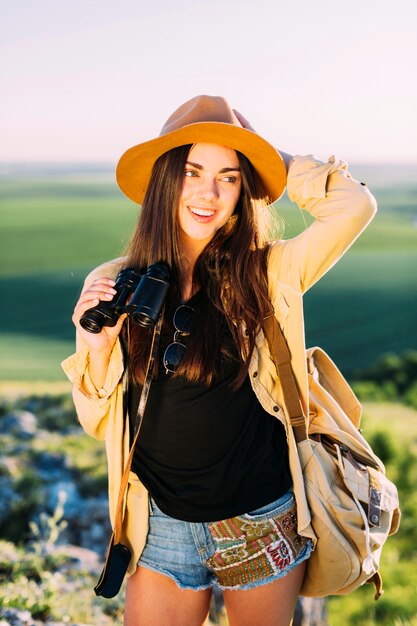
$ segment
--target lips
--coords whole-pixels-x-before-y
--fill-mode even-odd
[[[212,209],[208,209],[197,207],[188,207],[192,214],[201,217],[210,217],[214,215],[215,211]]]
[[[207,208],[190,206],[186,206],[193,220],[201,224],[207,224],[211,222],[214,218],[217,210]]]

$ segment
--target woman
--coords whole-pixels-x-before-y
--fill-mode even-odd
[[[274,311],[286,337],[304,409],[308,406],[302,302],[302,294],[338,260],[371,220],[377,207],[367,188],[350,177],[345,163],[331,158],[327,164],[310,157],[293,157],[279,152],[252,130],[246,120],[222,98],[199,96],[181,106],[168,120],[159,137],[126,151],[119,163],[116,176],[123,192],[143,207],[126,257],[103,265],[89,275],[74,312],[78,351],[62,365],[74,385],[74,399],[81,424],[89,434],[106,442],[109,470],[110,518],[114,522],[116,500],[130,444],[151,344],[151,333],[129,322],[129,336],[121,332],[126,316],[121,316],[116,326],[94,334],[84,331],[78,321],[88,309],[113,298],[116,276],[122,267],[133,266],[143,269],[162,259],[170,265],[171,277],[152,384],[130,474],[123,528],[123,541],[132,551],[126,594],[125,625],[201,626],[207,616],[213,584],[222,587],[230,626],[276,626],[290,623],[314,540],[293,434],[285,425],[282,392],[262,329],[263,319]],[[286,183],[289,197],[317,219],[297,238],[267,242],[268,204],[281,196]],[[124,417],[122,379],[126,361],[129,365],[128,418]]]

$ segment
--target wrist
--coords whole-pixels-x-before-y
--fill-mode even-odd
[[[105,360],[109,360],[113,349],[113,345],[110,347],[98,348],[90,346],[89,351],[90,360],[95,359]]]

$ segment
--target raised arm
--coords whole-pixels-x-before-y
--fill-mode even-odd
[[[282,267],[288,268],[287,278],[292,285],[298,285],[303,294],[308,289],[335,264],[359,236],[375,215],[377,208],[375,199],[364,184],[352,179],[346,163],[331,156],[326,164],[311,156],[293,156],[278,150],[287,167],[287,190],[289,198],[301,208],[313,215],[315,220],[307,229],[295,238],[279,242],[270,249],[271,271],[282,277]],[[234,113],[244,128],[255,132],[248,120],[235,108]]]
[[[296,156],[291,163],[287,180],[287,189],[289,198],[314,216],[315,220],[306,230],[294,238],[281,242],[272,249],[271,254],[279,255],[275,262],[289,268],[291,284],[299,283],[301,291],[305,292],[335,264],[359,236],[374,217],[377,207],[375,199],[364,184],[353,179],[349,173],[346,162],[330,157],[326,164],[310,156]],[[270,264],[274,266],[273,255]]]

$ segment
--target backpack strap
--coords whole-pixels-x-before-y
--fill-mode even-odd
[[[308,438],[307,431],[307,420],[300,399],[294,374],[291,365],[291,357],[288,346],[277,319],[273,314],[264,319],[264,330],[268,343],[271,356],[274,362],[283,392],[286,411],[292,427],[296,441],[300,442]]]

